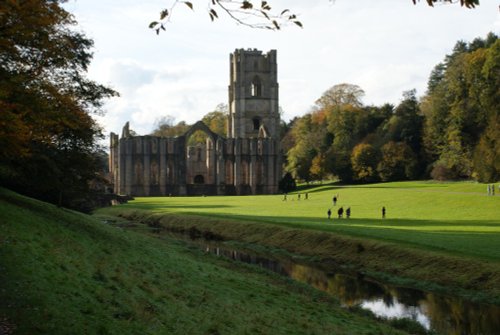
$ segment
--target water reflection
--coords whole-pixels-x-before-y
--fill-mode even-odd
[[[354,306],[358,305],[371,311],[378,316],[392,318],[409,318],[422,324],[426,329],[435,331],[441,334],[460,335],[500,334],[500,307],[489,305],[472,303],[459,298],[439,295],[412,289],[396,287],[379,283],[367,278],[353,276],[342,273],[327,273],[318,269],[288,260],[274,260],[232,250],[223,249],[217,246],[207,246],[205,251],[246,263],[254,264],[310,285],[337,297],[343,306]]]

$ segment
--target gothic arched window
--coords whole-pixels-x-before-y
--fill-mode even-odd
[[[256,97],[260,97],[262,94],[262,84],[260,78],[257,76],[255,76],[252,81],[251,86],[251,96]]]

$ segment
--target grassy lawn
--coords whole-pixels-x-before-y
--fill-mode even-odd
[[[0,188],[0,333],[5,334],[401,334],[386,324],[340,308],[337,302],[324,294],[304,286],[246,265],[235,263],[206,254],[196,248],[188,248],[180,242],[166,238],[157,238],[107,225],[90,217],[20,196]],[[260,197],[243,199],[229,198],[226,207],[225,198],[169,199],[142,199],[133,203],[140,206],[157,210],[194,211],[193,207],[221,214],[224,208],[244,208],[247,202]]]
[[[184,197],[138,198],[130,203],[106,211],[125,211],[129,209],[140,209],[159,214],[163,213],[197,215],[266,224],[271,223],[296,228],[334,232],[354,236],[392,242],[414,247],[445,252],[457,256],[464,256],[497,262],[500,258],[500,196],[487,196],[486,185],[470,182],[448,183],[424,182],[400,182],[368,185],[352,186],[321,185],[301,190],[301,201],[296,192],[288,195],[286,202],[281,195],[230,197]],[[351,208],[351,218],[338,220],[336,216],[336,209],[341,206]],[[386,219],[381,219],[381,209],[384,205],[387,210]],[[337,194],[339,199],[335,208],[332,204],[332,197]],[[327,209],[332,208],[332,220],[327,219]],[[309,194],[305,201],[305,192]]]

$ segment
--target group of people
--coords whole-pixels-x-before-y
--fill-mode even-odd
[[[343,217],[344,211],[343,207],[341,207],[337,210],[338,218],[342,218]],[[350,206],[345,210],[346,218],[350,218],[351,212]],[[328,218],[329,219],[331,218],[331,214],[332,214],[330,207],[327,212]]]
[[[344,209],[342,206],[337,210],[338,218],[342,218],[344,213]],[[333,205],[335,207],[338,200],[339,196],[337,193],[336,195],[334,195],[332,199]],[[350,206],[345,210],[346,218],[350,218],[351,212]],[[332,214],[331,208],[329,208],[327,212],[328,218],[329,219],[331,218],[331,214]]]
[[[343,218],[344,210],[342,206],[337,210],[338,218],[340,218],[338,219]],[[346,218],[349,219],[351,215],[351,208],[349,207],[345,210]],[[337,195],[336,195],[332,198],[333,206],[335,207],[339,197],[338,193]],[[382,208],[382,218],[385,218],[386,216],[386,209],[384,205]],[[328,219],[331,219],[332,212],[330,207],[327,212]]]
[[[351,209],[349,206],[348,208],[344,210],[343,206],[342,206],[338,208],[337,213],[339,219],[343,218],[345,212],[345,216],[348,220],[349,219],[351,215]],[[335,194],[332,199],[333,207],[336,207],[339,198],[339,194]],[[386,209],[384,205],[382,208],[382,218],[386,218]],[[331,219],[332,214],[332,210],[330,207],[327,212],[328,219]],[[284,192],[282,201],[287,201],[288,199],[288,194]],[[309,197],[307,192],[306,192],[302,195],[304,195],[304,200],[308,200]],[[297,200],[300,201],[302,196],[301,193],[297,193]],[[294,200],[292,197],[292,201]],[[494,190],[493,193],[494,195]]]

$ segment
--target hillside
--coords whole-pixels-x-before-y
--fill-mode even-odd
[[[236,334],[250,333],[281,334],[307,333],[322,334],[399,334],[396,330],[374,320],[339,308],[338,303],[324,294],[252,267],[233,263],[204,253],[167,238],[159,239],[110,226],[85,215],[62,209],[0,189],[0,333],[5,334]]]

